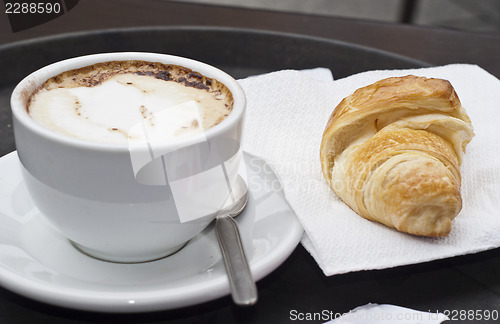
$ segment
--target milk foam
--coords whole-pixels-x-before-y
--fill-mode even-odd
[[[230,112],[224,100],[207,91],[186,86],[178,82],[161,80],[156,78],[129,73],[114,75],[97,86],[42,89],[32,97],[29,109],[30,116],[39,123],[55,131],[80,139],[108,143],[126,143],[134,141],[166,140],[198,133],[218,123]]]

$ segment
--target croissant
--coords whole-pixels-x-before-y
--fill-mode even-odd
[[[466,146],[474,135],[471,122],[451,84],[447,80],[410,76],[388,78],[359,89],[341,101],[331,115],[324,131],[320,151],[320,158],[324,177],[336,194],[360,216],[410,234],[425,236],[445,236],[450,233],[452,221],[462,208],[460,167]]]

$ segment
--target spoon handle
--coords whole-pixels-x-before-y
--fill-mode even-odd
[[[238,305],[249,306],[257,303],[257,290],[255,282],[252,277],[250,270],[242,244],[238,227],[236,222],[231,216],[220,216],[216,218],[215,228],[216,226],[216,232],[230,284],[233,301]]]

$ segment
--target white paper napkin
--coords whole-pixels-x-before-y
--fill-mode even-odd
[[[476,65],[455,64],[440,67],[406,70],[369,71],[334,81],[313,81],[314,70],[305,73],[291,70],[280,71],[246,79],[239,80],[247,95],[248,105],[244,132],[243,149],[268,161],[280,178],[286,197],[303,225],[305,232],[302,243],[315,259],[326,275],[330,275],[362,270],[379,269],[417,263],[486,250],[500,246],[500,152],[500,126],[496,124],[500,103],[500,81]],[[409,74],[447,79],[451,82],[471,119],[476,135],[469,145],[461,168],[463,209],[454,221],[451,234],[445,238],[424,238],[398,232],[384,226],[364,219],[356,214],[336,196],[323,179],[319,157],[319,149],[323,131],[330,114],[339,102],[357,89],[387,77],[408,75]]]
[[[398,324],[438,324],[450,319],[442,313],[435,313],[418,311],[398,306],[385,304],[380,305],[376,304],[368,304],[363,306],[358,307],[351,311],[339,317],[325,323],[323,324],[383,324],[387,323]]]

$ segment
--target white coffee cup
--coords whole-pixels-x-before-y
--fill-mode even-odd
[[[140,262],[158,259],[178,251],[185,243],[198,234],[215,218],[217,210],[228,200],[231,185],[235,180],[243,162],[240,144],[246,102],[243,90],[233,78],[219,69],[194,60],[163,54],[130,52],[96,54],[69,59],[49,65],[36,71],[21,81],[14,90],[11,99],[15,139],[24,181],[35,204],[42,214],[80,249],[93,257],[116,262]],[[195,134],[153,147],[99,143],[69,137],[39,125],[28,114],[27,108],[29,96],[48,79],[65,71],[72,70],[98,63],[123,60],[137,60],[182,66],[223,83],[232,93],[234,104],[232,111],[223,121],[199,134]]]

